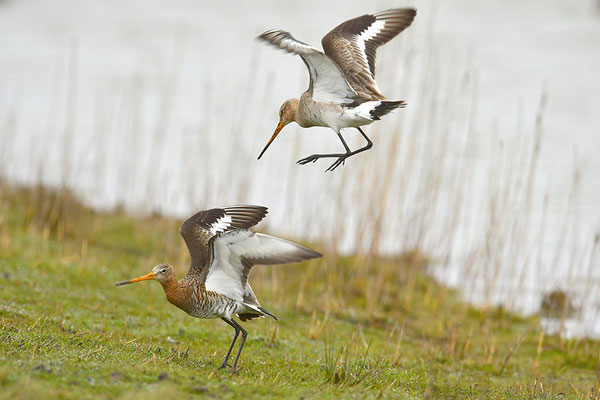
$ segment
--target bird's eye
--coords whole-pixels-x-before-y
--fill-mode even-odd
[[[280,109],[279,116],[280,114],[280,118],[283,114],[283,109]]]
[[[164,274],[165,272],[166,274],[166,270],[167,271],[164,267],[160,272]]]

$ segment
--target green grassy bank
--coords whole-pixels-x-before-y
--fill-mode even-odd
[[[332,255],[300,265],[255,268],[250,279],[262,305],[280,318],[280,322],[262,319],[243,324],[250,334],[236,376],[218,369],[234,331],[220,320],[196,320],[166,302],[160,285],[152,281],[118,288],[113,283],[144,274],[159,262],[170,262],[181,277],[186,272],[187,251],[178,233],[179,221],[157,217],[138,219],[116,212],[101,215],[84,208],[66,192],[51,192],[41,188],[17,189],[1,184],[0,194],[0,398],[21,399],[49,397],[72,399],[91,398],[133,398],[154,399],[203,397],[240,398],[288,397],[295,398],[598,398],[599,345],[595,340],[567,340],[541,334],[537,318],[521,318],[497,308],[478,309],[461,302],[456,293],[436,283],[423,273],[426,260],[417,252],[386,260],[369,257],[339,257]],[[310,245],[321,251],[317,242]]]

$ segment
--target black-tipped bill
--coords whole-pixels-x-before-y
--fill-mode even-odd
[[[151,272],[147,274],[137,278],[116,283],[115,285],[118,286],[134,283],[145,280],[151,280],[156,278],[153,272]]]
[[[285,125],[286,124],[281,121],[279,121],[279,122],[276,129],[274,133],[260,154],[257,159],[260,159],[270,145],[274,140]]]

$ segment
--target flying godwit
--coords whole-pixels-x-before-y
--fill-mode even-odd
[[[191,262],[187,275],[181,280],[176,279],[172,266],[168,264],[160,264],[153,268],[151,272],[137,278],[117,283],[117,286],[148,280],[156,280],[160,282],[169,302],[194,317],[201,318],[220,318],[236,331],[221,368],[229,366],[227,362],[240,332],[242,333],[242,340],[235,360],[231,368],[232,373],[236,371],[239,358],[247,336],[247,331],[232,317],[235,313],[241,321],[267,316],[278,319],[260,305],[248,281],[251,267],[258,264],[268,265],[298,262],[323,256],[308,248],[284,239],[252,231],[248,229],[261,221],[267,213],[267,207],[244,205],[213,209],[198,212],[183,223],[179,230],[189,250]]]
[[[258,38],[286,51],[300,56],[308,68],[310,79],[309,89],[298,99],[292,98],[284,102],[279,111],[279,122],[274,133],[258,157],[259,160],[284,126],[294,121],[302,127],[322,126],[331,128],[336,132],[346,151],[345,153],[327,154],[314,154],[298,161],[302,165],[327,157],[338,159],[325,171],[331,171],[344,163],[347,158],[371,148],[372,143],[359,126],[370,124],[396,108],[406,106],[404,101],[386,101],[375,81],[375,61],[377,48],[386,43],[410,25],[416,14],[416,10],[406,8],[388,10],[361,16],[344,22],[325,35],[322,40],[323,52],[316,48],[293,38],[289,32],[278,30],[271,30],[261,34]],[[364,147],[351,151],[341,134],[341,129],[354,126],[368,142]]]

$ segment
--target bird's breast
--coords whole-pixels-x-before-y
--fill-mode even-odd
[[[298,124],[304,128],[316,126],[329,127],[336,129],[338,125],[337,122],[340,118],[341,114],[343,111],[341,106],[335,103],[323,102],[316,102],[311,99],[302,99],[300,102],[298,111],[297,120]]]
[[[168,301],[175,306],[189,313],[193,304],[196,300],[193,292],[186,289],[188,288],[172,288],[169,290],[165,289],[165,294]]]

